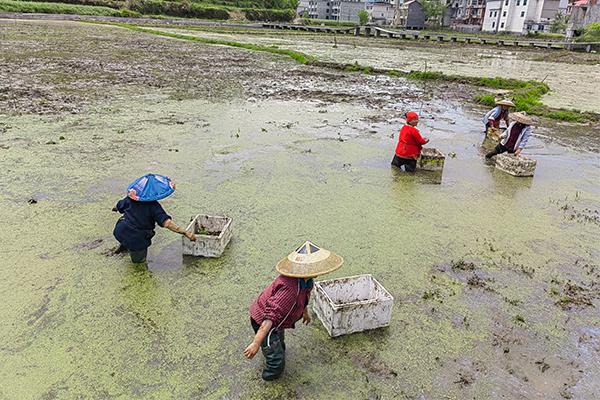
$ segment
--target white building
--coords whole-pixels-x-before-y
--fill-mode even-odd
[[[395,8],[391,2],[380,1],[376,1],[366,2],[366,6],[365,9],[369,15],[369,19],[372,24],[377,25],[388,25],[394,22],[395,14]]]
[[[359,12],[365,9],[365,2],[358,0],[332,1],[321,0],[301,0],[298,5],[297,12],[300,17],[302,17],[306,14],[308,14],[308,18],[314,19],[335,20],[341,20],[359,22],[358,13]]]
[[[483,31],[512,33],[517,34],[523,34],[529,31],[534,31],[549,32],[550,25],[559,10],[566,11],[567,0],[491,0],[487,2],[482,29]]]

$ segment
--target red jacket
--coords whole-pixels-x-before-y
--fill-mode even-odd
[[[408,158],[417,157],[421,152],[422,147],[426,142],[421,136],[418,130],[414,127],[410,125],[406,124],[402,128],[399,135],[399,141],[395,152],[399,157]]]
[[[301,289],[299,282],[300,279],[281,275],[276,278],[274,282],[257,297],[250,307],[250,315],[259,325],[266,319],[273,321],[273,327],[277,327],[281,322],[280,329],[294,328],[295,322],[299,320],[308,304],[313,285],[310,289]]]

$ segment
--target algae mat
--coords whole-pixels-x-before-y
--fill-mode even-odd
[[[592,398],[599,390],[598,267],[598,146],[593,127],[539,126],[525,154],[539,161],[534,178],[514,178],[485,163],[479,109],[466,108],[437,86],[421,87],[405,80],[334,72],[294,64],[284,57],[155,37],[112,27],[69,23],[3,23],[0,140],[2,222],[0,226],[2,265],[0,269],[0,399],[148,399],[537,398]],[[344,267],[322,279],[370,273],[396,297],[390,327],[331,339],[311,311],[314,323],[289,331],[286,374],[273,384],[260,381],[261,357],[249,361],[241,354],[252,338],[248,309],[252,301],[276,276],[275,264],[307,239],[344,257]],[[176,193],[160,202],[180,227],[197,213],[231,216],[235,235],[221,259],[182,257],[180,236],[158,227],[146,269],[136,267],[125,257],[110,255],[116,244],[111,234],[118,215],[110,211],[131,181],[148,172],[164,174],[178,183]],[[404,112],[412,108],[422,113],[421,131],[446,157],[443,175],[406,175],[389,167]]]

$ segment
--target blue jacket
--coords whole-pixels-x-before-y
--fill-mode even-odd
[[[490,118],[496,120],[504,119],[504,120],[508,122],[508,117],[509,111],[507,110],[502,110],[502,106],[500,105],[494,108],[487,113],[484,117],[482,121],[485,124],[487,124]],[[503,111],[504,113],[506,115],[503,115]]]
[[[131,251],[139,251],[151,246],[151,240],[154,235],[155,222],[163,226],[167,219],[172,219],[166,213],[158,201],[146,202],[135,201],[127,197],[117,203],[116,209],[125,215],[118,220],[113,232],[114,237],[124,246]]]

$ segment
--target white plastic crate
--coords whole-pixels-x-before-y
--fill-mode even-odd
[[[423,148],[419,157],[417,161],[417,167],[418,169],[434,171],[442,171],[444,166],[445,156],[441,152],[436,149],[432,148]]]
[[[232,230],[231,225],[232,219],[227,217],[203,215],[199,214],[191,221],[186,230],[192,232],[196,235],[196,241],[190,241],[187,237],[183,236],[182,240],[183,246],[182,254],[187,255],[199,256],[219,258],[232,237]]]
[[[524,177],[533,176],[536,168],[537,162],[534,160],[525,156],[506,153],[502,153],[493,157],[495,160],[495,167],[514,176]]]
[[[315,282],[315,288],[313,292],[313,309],[331,337],[389,326],[391,318],[394,297],[370,274],[362,275]]]

